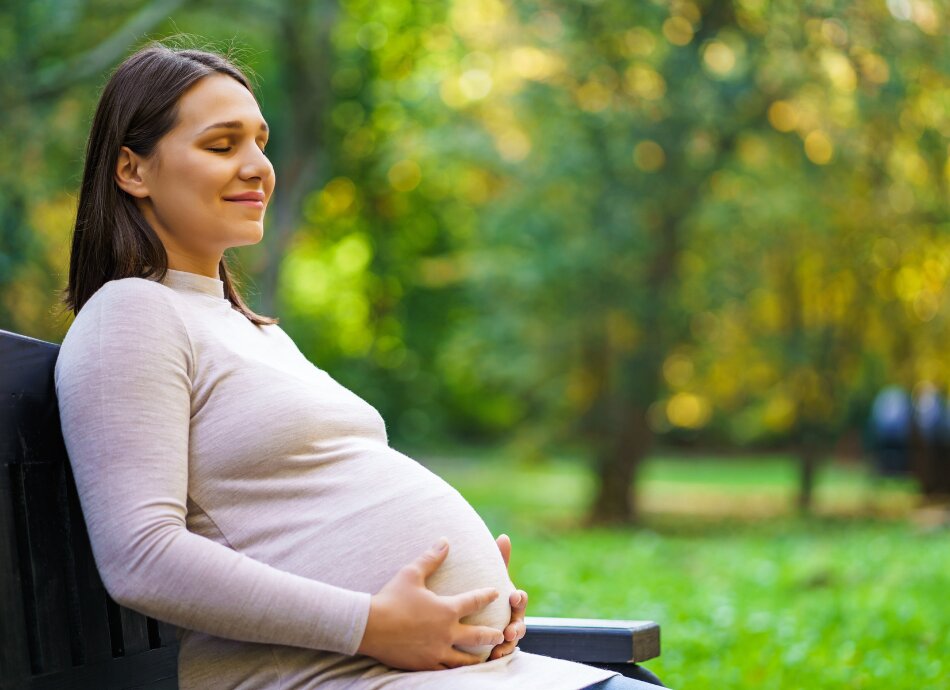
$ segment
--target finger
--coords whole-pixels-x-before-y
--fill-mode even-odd
[[[453,668],[466,665],[473,665],[481,662],[481,657],[458,650],[453,647],[446,654],[440,663],[448,668]]]
[[[488,660],[493,660],[510,654],[516,649],[516,641],[511,641],[495,646],[489,655]]]
[[[516,621],[512,621],[504,630],[503,634],[506,641],[516,641],[522,638],[526,633],[526,625],[523,621],[520,620]]]
[[[480,610],[495,600],[499,595],[498,589],[493,588],[482,588],[484,589],[474,590],[450,597],[457,613],[460,618]]]
[[[415,579],[421,578],[423,581],[434,573],[446,558],[448,551],[448,542],[443,536],[427,551],[409,564],[408,569]]]
[[[508,567],[510,559],[511,547],[511,541],[507,534],[501,534],[496,540],[497,543],[502,555],[506,568]]]
[[[513,621],[506,626],[503,632],[504,638],[507,641],[515,641],[523,637],[523,632],[524,626],[523,622],[517,621]]]
[[[482,626],[467,624],[460,624],[454,636],[454,645],[471,646],[475,646],[498,645],[505,642],[503,633],[497,629],[487,626]]]
[[[513,609],[525,609],[527,604],[527,593],[522,590],[516,590],[509,596],[509,603]]]

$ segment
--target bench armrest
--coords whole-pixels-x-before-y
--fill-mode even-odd
[[[660,653],[660,626],[652,621],[531,617],[525,616],[527,632],[517,646],[523,651],[584,663],[638,663],[658,657]]]

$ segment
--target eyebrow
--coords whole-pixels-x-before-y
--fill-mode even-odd
[[[198,133],[199,135],[210,130],[218,128],[235,129],[243,129],[243,123],[239,121],[225,121],[212,124],[202,130]],[[269,133],[269,129],[266,122],[261,122],[261,130]]]

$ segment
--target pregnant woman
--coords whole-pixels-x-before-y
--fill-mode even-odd
[[[652,688],[609,671],[518,650],[527,595],[514,587],[507,573],[507,540],[496,542],[479,516],[457,491],[423,466],[389,446],[385,422],[373,407],[307,360],[275,320],[253,313],[236,292],[223,251],[262,240],[265,211],[275,186],[275,173],[264,152],[269,132],[245,75],[222,55],[154,44],[135,53],[116,69],[101,96],[89,136],[64,301],[75,314],[54,369],[63,431],[98,570],[109,594],[121,604],[179,627],[179,683],[182,690],[217,688],[473,688]]]

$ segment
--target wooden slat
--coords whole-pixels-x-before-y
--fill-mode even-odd
[[[20,572],[15,523],[13,487],[10,474],[19,469],[4,461],[0,465],[0,612],[0,678],[7,679],[12,682],[29,676],[31,671]]]
[[[98,690],[127,690],[133,688],[148,688],[148,690],[177,690],[177,647],[168,647],[148,651],[143,653],[70,669],[69,671],[37,676],[17,688],[24,690],[75,690],[88,688]]]
[[[55,669],[70,665],[69,615],[67,609],[62,565],[65,546],[61,524],[62,484],[57,481],[56,461],[61,462],[65,457],[58,420],[58,412],[53,381],[53,368],[60,348],[53,344],[0,330],[0,458],[4,466],[15,537],[12,543],[16,543],[20,606],[11,605],[20,612],[32,670]]]
[[[62,467],[47,463],[29,462],[23,465],[23,492],[26,499],[26,535],[29,554],[32,588],[25,603],[28,624],[32,630],[32,665],[35,673],[46,673],[70,667],[72,663],[69,622],[71,618],[67,608],[64,552],[67,546],[58,496],[61,485]]]
[[[518,645],[521,650],[583,663],[638,663],[660,656],[660,626],[651,621],[583,619],[561,618],[525,617],[527,632]]]
[[[132,656],[149,650],[150,646],[146,616],[125,607],[119,607],[122,630],[122,637],[123,645],[122,652],[123,656]]]
[[[0,679],[8,679],[11,683],[28,676],[31,672],[29,640],[22,579],[24,567],[28,570],[29,564],[20,563],[26,552],[25,542],[18,537],[23,516],[22,483],[20,479],[22,458],[34,437],[23,429],[21,403],[24,393],[33,391],[36,387],[35,379],[24,375],[23,360],[24,344],[28,343],[31,352],[35,344],[15,335],[0,330],[0,610],[4,613],[0,618]]]

